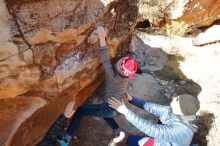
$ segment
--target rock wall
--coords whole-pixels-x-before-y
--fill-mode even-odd
[[[176,19],[179,21],[183,21],[189,24],[196,26],[196,27],[209,26],[216,20],[220,19],[220,1],[218,0],[180,0],[181,1],[178,1],[175,9],[172,13],[171,16],[172,19]]]
[[[115,1],[109,0],[67,0],[63,1],[57,0],[41,0],[37,1],[31,0],[0,0],[0,71],[0,145],[33,145],[38,142],[52,122],[58,117],[67,103],[72,99],[76,100],[77,106],[84,102],[104,78],[98,55],[99,44],[97,41],[97,36],[92,33],[95,28],[99,25],[104,25],[108,31],[107,45],[108,44],[111,57],[122,55],[127,49],[131,34],[136,24],[138,7],[136,2],[119,0]]]

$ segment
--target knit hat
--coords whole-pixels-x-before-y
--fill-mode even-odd
[[[191,95],[185,94],[181,94],[183,95],[179,95],[179,103],[181,111],[184,115],[195,115],[198,110],[199,110],[200,106],[199,100],[195,97],[194,97]]]
[[[131,57],[124,57],[120,59],[119,59],[115,65],[115,67],[118,73],[123,76],[125,77],[132,78],[134,77],[134,74],[137,70],[137,62]]]

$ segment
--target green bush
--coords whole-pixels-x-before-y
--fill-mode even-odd
[[[176,0],[140,0],[139,3],[139,20],[137,21],[141,21],[148,20],[152,25],[153,26],[159,27],[161,28],[157,28],[161,31],[161,34],[170,35],[177,35],[182,36],[188,33],[193,31],[193,28],[189,26],[191,25],[184,23],[186,22],[171,21],[170,23],[166,24],[166,18],[169,18],[169,16],[173,9],[175,9]],[[160,22],[164,22],[165,23],[160,23]],[[163,26],[160,25],[162,24]]]
[[[168,14],[172,7],[173,2],[170,2],[170,0],[140,0],[139,5],[140,3],[139,8],[139,20],[141,21],[145,20],[149,20],[151,22],[154,20],[158,20],[159,18],[159,20],[163,19],[167,14],[168,16]]]
[[[189,25],[182,21],[181,22],[175,21],[171,21],[170,23],[165,25],[165,31],[167,35],[177,35],[182,36],[193,31],[191,27]]]

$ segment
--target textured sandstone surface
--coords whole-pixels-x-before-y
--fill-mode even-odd
[[[210,26],[214,21],[220,19],[220,1],[218,0],[180,0],[179,3],[178,9],[175,9],[175,11],[173,13],[179,13],[179,14],[175,16],[174,14],[173,14],[173,18],[174,16],[177,18],[174,19],[178,18],[178,21],[183,21],[191,25],[198,27],[206,26]]]
[[[29,0],[8,0],[6,1],[0,0],[0,92],[0,121],[5,121],[0,123],[0,145],[33,145],[39,141],[49,126],[63,110],[68,101],[74,99],[78,107],[91,94],[104,78],[98,55],[98,50],[99,46],[96,36],[91,32],[99,25],[104,25],[108,30],[108,37],[107,41],[111,57],[121,55],[126,52],[131,34],[136,24],[137,14],[137,5],[129,1],[93,0],[64,0],[66,1],[54,0],[37,1]]]
[[[171,12],[169,17],[172,19],[186,22],[186,23],[196,27],[209,26],[215,21],[219,19],[220,19],[220,1],[218,0],[179,0],[175,2],[174,7]]]
[[[163,10],[166,14],[165,18],[165,22],[170,22],[171,20],[182,21],[187,22],[185,23],[196,28],[205,26],[209,26],[215,21],[220,19],[220,1],[218,0],[166,0],[162,3],[166,3],[162,6],[168,6],[168,8]],[[159,26],[165,24],[161,22],[163,20],[161,19],[154,19],[153,22],[151,22],[153,26]]]

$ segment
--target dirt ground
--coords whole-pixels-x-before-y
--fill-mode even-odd
[[[73,140],[72,146],[108,146],[108,144],[112,139],[114,136],[112,129],[108,126],[106,122],[100,118],[84,117],[81,122],[80,125],[80,126],[77,132],[76,137],[78,137]],[[118,146],[125,146],[126,144],[126,138],[124,141],[117,145]]]

